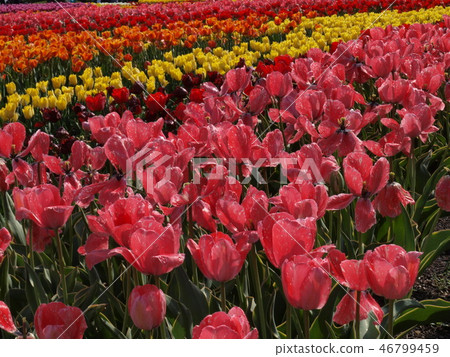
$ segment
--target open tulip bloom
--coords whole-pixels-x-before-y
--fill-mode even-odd
[[[0,338],[183,338],[206,339],[307,338],[368,338],[403,337],[417,326],[447,321],[450,305],[446,296],[427,295],[419,302],[418,278],[434,269],[435,260],[448,251],[450,199],[449,151],[450,129],[450,1],[398,1],[386,8],[386,0],[221,0],[207,1],[143,0],[129,6],[72,4],[64,8],[51,4],[0,5],[0,265]]]

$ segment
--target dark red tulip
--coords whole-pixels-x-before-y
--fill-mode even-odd
[[[227,235],[221,232],[217,232],[210,235],[205,235],[201,237],[198,244],[190,238],[188,242],[187,246],[200,270],[207,278],[221,282],[225,282],[233,279],[240,271],[243,265],[247,255],[251,248],[251,244],[243,240],[236,243]]]
[[[36,311],[34,319],[34,323],[37,335],[41,339],[82,339],[84,332],[87,328],[86,320],[81,309],[75,307],[71,307],[59,302],[54,302],[52,303],[40,305]]]
[[[281,268],[281,274],[283,289],[285,295],[290,305],[296,308],[306,310],[321,309],[327,301],[331,290],[331,279],[328,273],[330,267],[328,261],[320,258],[311,258],[306,255],[295,255],[284,261]]]
[[[357,302],[356,297],[356,291],[350,291],[343,297],[336,307],[336,311],[333,317],[333,322],[342,325],[347,324],[352,321],[356,320],[356,306]],[[374,299],[367,291],[362,291],[360,299],[360,320],[364,320],[368,318],[370,312],[374,313],[376,317],[376,323],[381,324],[384,315],[383,311],[379,305]]]
[[[2,301],[0,301],[0,329],[10,333],[14,333],[18,331],[14,323],[10,310],[6,304]]]
[[[227,313],[220,311],[206,317],[201,321],[201,323],[193,328],[192,338],[195,339],[258,339],[258,329],[251,329],[247,318],[243,310],[238,307],[234,307]]]
[[[71,214],[73,209],[73,206],[67,204],[60,195],[59,189],[52,185],[48,184],[44,184],[30,188],[26,188],[23,190],[16,188],[13,191],[13,196],[17,220],[30,219],[36,224],[43,228],[54,229],[64,226]]]
[[[128,310],[133,323],[140,329],[147,330],[151,330],[159,326],[162,322],[166,313],[166,301],[164,293],[154,285],[147,284],[143,286],[136,286],[131,293],[128,300]]]
[[[442,177],[439,181],[436,186],[435,195],[438,206],[443,210],[449,212],[450,210],[450,175],[447,175]]]
[[[101,92],[94,96],[87,96],[86,99],[86,106],[90,111],[95,112],[99,112],[103,110],[106,104],[106,96]]]
[[[410,252],[406,252],[402,247],[392,244],[388,245],[383,245],[376,248],[372,251],[367,251],[364,257],[367,277],[369,284],[374,293],[389,299],[398,299],[402,298],[410,291],[414,284],[417,276],[420,262],[419,257],[422,253],[414,251]]]
[[[9,232],[6,228],[2,228],[1,230],[0,228],[0,266],[4,258],[4,255],[11,241],[11,236]]]

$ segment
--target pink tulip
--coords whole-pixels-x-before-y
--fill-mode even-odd
[[[367,251],[364,257],[367,277],[369,284],[374,293],[389,299],[399,299],[404,297],[412,288],[415,282],[418,272],[420,262],[419,257],[422,253],[414,251],[412,252],[406,252],[402,247],[392,244],[388,245],[383,245],[376,248],[372,251]]]
[[[166,301],[164,293],[154,285],[147,284],[143,286],[138,286],[133,289],[128,300],[128,310],[134,324],[140,329],[151,330],[159,326],[164,319],[166,312]]]
[[[205,235],[201,237],[198,244],[190,238],[188,242],[187,246],[200,270],[207,278],[221,282],[225,282],[233,279],[241,270],[247,255],[251,248],[251,244],[241,239],[236,245],[229,236],[221,232],[217,232],[210,235]]]
[[[312,259],[306,255],[297,255],[290,258],[284,262],[281,268],[281,274],[283,289],[285,295],[290,305],[296,308],[306,310],[321,309],[327,302],[331,289],[331,279],[328,274],[329,268],[329,261],[318,258]]]
[[[440,208],[445,211],[449,212],[450,210],[450,175],[444,175],[439,181],[436,186],[435,194],[437,203]]]
[[[258,330],[256,329],[251,330],[246,316],[243,310],[238,307],[234,307],[227,313],[220,311],[206,317],[201,321],[201,323],[193,328],[192,338],[195,339],[258,339]]]

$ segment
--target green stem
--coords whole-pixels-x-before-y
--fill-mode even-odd
[[[292,309],[291,305],[287,302],[286,309],[286,338],[291,340],[292,336],[291,322],[292,316]]]
[[[307,310],[303,310],[304,329],[304,337],[305,339],[309,339],[310,337],[310,326],[309,315],[309,311]]]
[[[125,285],[126,283],[125,299],[126,303],[125,304],[124,319],[122,327],[122,333],[126,335],[126,331],[128,324],[129,317],[128,310],[127,305],[128,307],[128,301],[131,291],[131,267],[129,267],[125,272],[125,280],[126,278]]]
[[[358,244],[358,255],[362,257],[364,255],[364,251],[362,239],[362,234],[361,232],[357,232]]]
[[[34,271],[35,263],[34,257],[33,242],[33,233],[32,229],[33,225],[31,221],[30,222],[29,235],[29,239],[30,257],[30,261],[31,267]]]
[[[165,319],[163,319],[162,324],[161,322],[160,329],[161,337],[162,339],[166,339],[167,338],[166,334],[165,323]],[[161,278],[155,276],[156,285],[161,291]]]
[[[222,311],[226,312],[226,291],[225,282],[221,282],[221,287],[220,285],[221,293],[221,307]]]
[[[56,239],[57,251],[59,263],[60,273],[61,277],[64,303],[67,304],[68,302],[68,295],[66,282],[64,270],[65,265],[63,255],[62,244],[58,229],[56,229]]]
[[[261,288],[261,284],[258,269],[256,252],[256,248],[254,245],[249,254],[250,264],[250,271],[255,291],[256,291],[256,296],[260,325],[260,330],[262,334],[263,339],[267,339],[266,329],[266,325],[262,295]]]
[[[394,312],[394,305],[395,299],[390,299],[389,302],[388,322],[388,338],[394,338],[393,326],[394,318],[393,314]]]
[[[361,291],[357,291],[356,294],[356,315],[354,327],[355,327],[355,337],[356,339],[360,339],[360,307],[361,295]]]

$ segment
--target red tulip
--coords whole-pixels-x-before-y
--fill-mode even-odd
[[[0,228],[0,266],[4,258],[4,254],[9,245],[11,241],[11,236],[9,232],[6,228],[2,228],[1,230]]]
[[[342,325],[346,324],[352,321],[356,320],[356,306],[357,302],[356,297],[356,291],[351,291],[345,295],[336,307],[336,311],[333,317],[333,322]],[[367,291],[362,291],[360,299],[360,320],[364,320],[368,318],[370,312],[372,311],[375,315],[377,320],[375,321],[379,324],[381,323],[383,316],[383,311],[379,305],[374,299]]]
[[[40,305],[36,311],[34,319],[34,323],[37,335],[41,339],[82,339],[84,332],[87,328],[87,325],[82,310],[76,307],[71,307],[59,302],[54,302],[52,303]]]
[[[0,131],[0,156],[5,158],[9,158],[17,155],[21,152],[26,135],[25,127],[20,123],[16,122],[5,125]]]
[[[439,181],[436,186],[435,193],[437,203],[440,208],[445,211],[450,212],[450,175],[447,175],[442,177]]]
[[[227,313],[220,311],[206,317],[201,321],[201,323],[193,328],[192,338],[195,339],[258,339],[258,330],[256,329],[251,330],[246,316],[243,310],[238,307],[234,307]]]
[[[372,160],[367,154],[356,152],[348,155],[343,162],[345,180],[349,189],[352,194],[341,194],[330,197],[327,208],[329,210],[341,209],[346,207],[353,201],[354,197],[358,197],[355,209],[355,216],[356,230],[363,233],[368,231],[376,222],[376,213],[370,198],[386,186],[389,176],[389,162],[384,158],[380,158],[373,166]]]
[[[329,261],[318,258],[312,259],[306,255],[295,255],[284,261],[281,270],[281,274],[283,289],[285,295],[290,305],[296,308],[306,310],[321,309],[327,302],[331,289],[331,279],[328,274],[329,268]]]
[[[69,205],[60,197],[60,193],[57,187],[49,184],[44,184],[31,188],[26,188],[22,190],[14,187],[13,194],[14,203],[16,210],[16,217],[18,220],[29,219],[41,227],[52,229],[64,226],[71,214],[74,207]]]
[[[128,88],[124,87],[122,88],[117,88],[113,89],[111,95],[118,104],[123,104],[127,102],[130,94]]]
[[[401,214],[402,210],[402,205],[404,208],[408,204],[414,204],[415,202],[411,196],[399,183],[395,182],[389,182],[378,194],[374,199],[373,204],[375,208],[382,216],[394,218]]]
[[[104,93],[101,92],[94,96],[87,96],[86,99],[86,105],[89,110],[93,112],[98,112],[103,110],[106,104],[106,97]]]
[[[129,297],[128,304],[128,311],[133,322],[139,329],[150,330],[161,325],[166,313],[166,301],[164,293],[154,285],[147,284],[143,286],[136,286],[132,291]]]
[[[374,293],[378,295],[383,296],[388,299],[399,299],[404,297],[413,286],[417,276],[420,262],[419,257],[422,253],[414,251],[410,252],[406,252],[402,247],[392,244],[388,245],[383,245],[376,248],[372,251],[367,251],[364,257],[367,277],[369,284]]]
[[[292,83],[292,79],[289,73],[283,74],[279,72],[273,72],[268,74],[266,78],[266,89],[269,94],[274,97],[278,97],[280,98],[285,96],[291,92],[293,88]]]
[[[357,136],[366,123],[363,120],[362,116],[359,111],[347,110],[342,102],[338,100],[328,100],[324,107],[324,119],[318,127],[321,138],[318,143],[323,152],[327,155],[332,154],[338,149],[338,155],[343,157],[353,152],[359,152],[363,151],[362,141]]]
[[[229,236],[221,232],[217,232],[210,235],[203,235],[200,239],[198,244],[190,238],[188,242],[187,246],[200,270],[207,278],[221,282],[225,282],[233,279],[240,271],[243,265],[247,255],[251,248],[251,244],[241,239],[236,245]]]
[[[10,311],[7,305],[2,301],[0,301],[0,329],[1,329],[12,334],[17,332],[17,329],[15,325]]]
[[[310,252],[314,246],[316,231],[316,224],[313,218],[295,220],[294,217],[287,213],[281,212],[268,215],[258,226],[258,233],[264,249],[269,260],[275,267],[280,268],[284,261],[292,256],[305,254]]]
[[[156,92],[156,93],[151,94],[147,97],[146,101],[146,105],[148,110],[150,114],[154,114],[165,111],[165,106],[168,99],[168,96],[165,94],[160,92]]]

